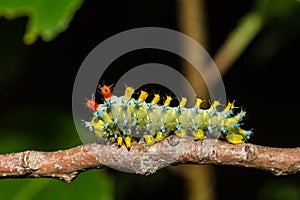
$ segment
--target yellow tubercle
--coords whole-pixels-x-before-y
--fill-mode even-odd
[[[202,99],[198,98],[197,97],[196,103],[194,107],[199,108],[200,108],[200,106],[203,101]]]
[[[164,106],[169,106],[172,99],[172,97],[171,96],[167,96],[167,97],[164,103]]]
[[[182,99],[179,105],[180,107],[184,107],[186,105],[187,99],[187,98],[182,97]]]
[[[220,105],[220,102],[218,101],[214,101],[212,105],[210,106],[210,110],[212,110],[216,108],[216,107]]]
[[[230,103],[229,101],[225,109],[224,108],[224,112],[229,112],[227,111],[231,110],[235,108],[234,103],[235,102]]]
[[[157,104],[158,103],[160,99],[160,95],[159,94],[155,94],[153,99],[152,100],[151,104]]]
[[[124,98],[129,99],[131,98],[133,94],[135,89],[131,87],[126,87],[124,95]]]
[[[144,91],[141,91],[140,95],[138,99],[138,101],[145,101],[148,96],[148,93]]]

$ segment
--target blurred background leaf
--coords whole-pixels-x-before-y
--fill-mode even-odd
[[[61,199],[69,200],[80,199],[109,200],[113,200],[114,198],[113,194],[114,184],[114,180],[108,175],[106,170],[87,170],[84,174],[80,174],[72,183],[68,184],[62,182],[58,180],[48,179],[42,179],[6,180],[0,180],[0,193],[1,199],[14,200],[38,200],[42,199],[46,200]]]
[[[291,180],[285,179],[281,179],[283,180],[275,180],[268,182],[262,187],[260,192],[258,195],[258,199],[261,200],[267,199],[278,200],[288,199],[289,200],[296,200],[300,199],[300,193],[299,186],[296,179]]]
[[[0,16],[3,16],[9,19],[13,19],[17,17],[23,16],[27,16],[29,18],[26,30],[24,37],[24,42],[27,44],[32,44],[40,36],[46,41],[52,40],[61,32],[66,30],[75,13],[79,8],[83,2],[83,0],[53,0],[49,1],[39,0],[0,0]]]

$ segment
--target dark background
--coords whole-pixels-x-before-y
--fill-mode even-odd
[[[68,148],[81,144],[72,121],[71,105],[73,84],[78,70],[82,62],[92,49],[104,40],[113,35],[132,28],[148,26],[156,26],[178,30],[177,23],[177,10],[175,2],[170,0],[161,1],[157,0],[149,1],[97,1],[87,0],[77,12],[68,29],[52,41],[46,43],[40,39],[35,43],[29,46],[23,45],[22,38],[26,28],[27,17],[21,17],[14,20],[0,19],[0,69],[1,77],[0,100],[1,110],[0,115],[1,125],[0,140],[4,141],[1,149],[1,153],[13,152],[30,149],[43,150],[55,150]],[[269,21],[258,35],[224,76],[224,82],[228,98],[233,99],[247,111],[246,126],[253,129],[254,133],[251,143],[276,147],[299,147],[299,101],[298,97],[299,87],[299,73],[295,72],[299,68],[300,20],[299,8],[298,12],[284,13]],[[261,199],[267,195],[273,195],[277,192],[298,191],[299,198],[300,184],[299,174],[277,177],[270,173],[259,170],[227,166],[214,166],[216,182],[215,191],[217,199]],[[165,168],[152,176],[145,177],[108,170],[111,175],[115,177],[115,199],[185,199],[184,195],[186,190],[183,179]],[[253,9],[254,1],[213,1],[206,1],[209,42],[209,54],[213,56],[242,16]],[[110,71],[102,78],[109,84],[114,82],[117,76],[124,71],[124,67],[128,67],[149,62],[160,62],[177,68],[180,64],[177,56],[155,51],[137,51],[121,58],[112,64]]]

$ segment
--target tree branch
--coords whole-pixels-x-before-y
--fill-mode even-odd
[[[277,175],[285,175],[300,172],[300,148],[278,148],[262,146],[246,143],[235,145],[215,139],[207,139],[196,141],[191,137],[185,139],[181,139],[176,136],[169,136],[168,138],[152,146],[148,146],[141,142],[133,144],[130,150],[123,146],[119,148],[116,144],[97,144],[95,143],[83,145],[66,150],[61,150],[53,152],[27,151],[0,155],[0,178],[50,177],[57,178],[66,182],[71,182],[80,172],[94,168],[109,167],[120,170],[145,175],[153,174],[158,170],[170,165],[189,163],[200,164],[233,165],[259,169],[271,172]]]

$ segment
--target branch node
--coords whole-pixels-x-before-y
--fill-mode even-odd
[[[172,135],[167,138],[168,143],[172,146],[177,146],[179,144],[180,140],[180,138]]]
[[[35,171],[41,168],[42,165],[44,161],[44,157],[45,157],[43,153],[42,152],[34,151],[26,151],[24,154],[23,158],[22,158],[23,160],[22,165],[23,163],[23,167],[30,171]]]
[[[77,176],[79,173],[80,172],[73,172],[69,174],[53,174],[53,177],[56,177],[63,181],[63,182],[68,183],[72,182]]]
[[[153,174],[158,170],[160,165],[159,166],[159,161],[157,157],[157,156],[150,154],[146,155],[142,155],[141,159],[139,160],[138,158],[137,160],[133,162],[133,166],[131,166],[135,169],[136,173],[143,175],[149,175]]]
[[[249,161],[253,160],[257,158],[257,150],[256,146],[247,144],[248,143],[245,143],[244,150],[246,152],[246,156],[247,156],[246,160]]]

